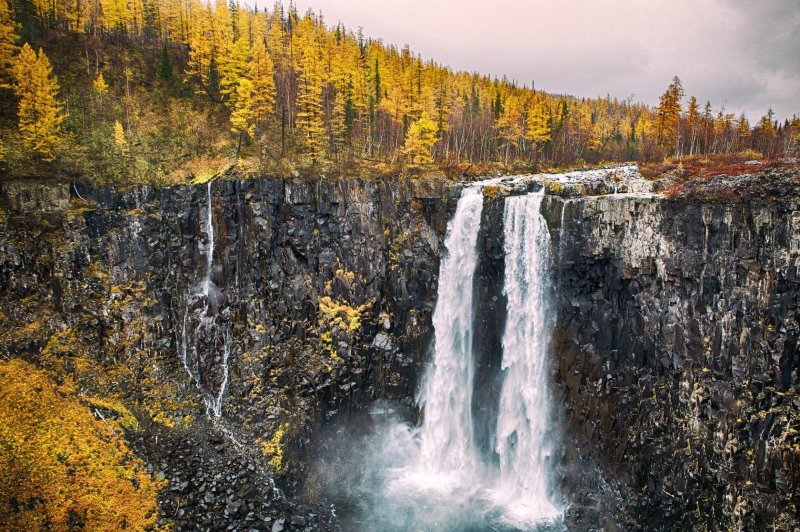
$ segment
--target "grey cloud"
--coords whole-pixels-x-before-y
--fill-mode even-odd
[[[408,43],[413,50],[459,70],[477,71],[527,84],[536,79],[536,87],[553,92],[592,97],[608,93],[621,99],[635,93],[637,99],[653,105],[676,73],[683,79],[686,91],[703,101],[710,100],[716,109],[725,101],[731,113],[746,109],[751,120],[756,120],[771,105],[781,119],[800,112],[800,4],[795,0],[564,0],[558,2],[539,0],[437,0],[371,1],[355,0],[296,0],[299,10],[322,11],[328,24],[341,21],[353,29],[362,25],[366,34],[400,46]]]

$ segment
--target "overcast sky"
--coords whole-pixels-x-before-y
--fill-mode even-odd
[[[409,44],[412,50],[453,68],[507,77],[549,92],[591,97],[610,95],[623,99],[633,94],[636,100],[654,105],[675,74],[681,78],[687,95],[695,95],[703,102],[710,99],[716,111],[722,103],[730,113],[745,112],[754,121],[771,106],[780,120],[800,113],[800,0],[344,0],[295,0],[301,14],[309,8],[323,14],[328,25],[341,21],[352,30],[362,27],[365,34],[399,46]]]

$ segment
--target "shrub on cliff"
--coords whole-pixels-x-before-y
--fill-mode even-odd
[[[106,418],[95,408],[96,418],[80,400],[71,381],[55,384],[46,372],[20,360],[0,361],[0,529],[27,530],[53,529],[60,530],[77,527],[101,530],[126,528],[140,530],[154,526],[157,515],[156,497],[158,485],[148,474],[142,462],[132,454],[123,438],[120,424]]]

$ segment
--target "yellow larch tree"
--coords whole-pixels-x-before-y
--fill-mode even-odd
[[[688,151],[689,155],[693,155],[697,144],[700,121],[701,116],[700,115],[698,99],[694,96],[691,96],[687,105],[687,109],[685,117],[686,121],[686,125],[689,135],[689,146]]]
[[[188,14],[186,10],[186,3],[181,0],[162,0],[159,4],[161,19],[162,39],[172,41],[178,43],[184,43],[189,40],[188,27]]]
[[[97,94],[100,105],[102,107],[104,97],[107,92],[109,87],[104,78],[102,72],[99,72],[92,84],[94,92]]]
[[[276,87],[274,79],[274,66],[271,57],[263,43],[259,39],[251,50],[251,58],[249,66],[249,76],[253,84],[253,97],[252,106],[255,122],[256,132],[266,127],[269,115],[273,112],[276,98]]]
[[[100,5],[102,13],[102,23],[105,30],[108,31],[124,29],[130,20],[130,12],[128,8],[128,2],[125,0],[100,0]]]
[[[596,138],[595,135],[596,131],[592,119],[592,111],[590,105],[587,101],[583,100],[572,105],[570,109],[571,128],[574,132],[574,142],[579,148],[579,155],[581,158],[586,147],[594,144]]]
[[[237,90],[234,104],[230,119],[233,133],[239,133],[240,137],[245,134],[252,138],[255,136],[255,115],[253,109],[254,89],[253,82],[247,78],[241,78],[237,86]]]
[[[337,155],[341,152],[348,139],[351,132],[356,110],[356,105],[354,100],[355,80],[358,76],[360,51],[357,44],[341,37],[343,32],[340,28],[329,41],[328,61],[330,71],[328,75],[333,87],[333,100],[329,128],[334,150]]]
[[[728,153],[730,146],[729,137],[729,133],[731,129],[734,118],[733,113],[724,113],[720,110],[713,122],[714,136],[714,143],[715,151]]]
[[[306,151],[316,160],[324,155],[325,137],[322,102],[322,89],[323,85],[321,63],[319,55],[321,49],[316,38],[316,28],[313,20],[309,15],[299,21],[292,38],[292,44],[296,64],[295,68],[299,75],[298,84],[297,111],[297,126],[301,134],[301,141]]]
[[[220,60],[220,92],[231,108],[235,107],[238,96],[238,87],[239,83],[245,75],[247,70],[247,63],[250,52],[250,45],[248,36],[240,36],[236,41],[229,49],[228,54]]]
[[[216,46],[214,14],[210,5],[202,5],[199,0],[191,0],[193,13],[192,22],[189,34],[189,45],[190,49],[187,67],[187,75],[192,78],[199,84],[201,89],[199,92],[208,94],[212,99],[216,99],[219,81],[218,62],[218,55],[219,51]]]
[[[435,94],[433,99],[436,124],[437,126],[437,136],[442,137],[449,130],[448,121],[453,105],[452,91],[448,83],[448,77],[444,71],[439,70],[435,74],[435,81],[431,84],[436,86]]]
[[[431,151],[437,140],[436,136],[437,126],[429,117],[427,113],[423,111],[421,117],[411,124],[406,135],[405,141],[402,152],[408,159],[411,165],[425,165],[433,162]]]
[[[262,41],[257,41],[252,49],[250,61],[247,70],[239,80],[231,117],[232,131],[247,135],[252,138],[256,137],[266,125],[268,117],[274,108],[276,91],[273,76],[273,65],[265,46]]]
[[[252,46],[257,42],[261,42],[266,43],[269,36],[269,17],[267,11],[259,11],[252,14],[250,18],[250,35]]]
[[[126,139],[124,129],[120,121],[115,119],[114,126],[114,143],[118,149],[122,150],[126,144]]]
[[[282,70],[288,67],[288,60],[286,36],[280,15],[282,8],[280,4],[276,2],[272,13],[269,22],[267,45],[272,59],[277,70]]]
[[[503,103],[503,111],[497,121],[495,126],[502,141],[505,149],[505,162],[508,163],[512,148],[518,148],[520,141],[523,137],[523,132],[522,121],[524,112],[523,103],[519,96],[512,94],[507,97]]]
[[[756,128],[759,134],[762,152],[767,156],[771,157],[777,135],[777,130],[774,123],[774,111],[770,108],[767,113],[768,114],[762,116],[757,124]]]
[[[526,121],[527,125],[526,138],[531,142],[534,147],[534,156],[538,155],[538,149],[545,143],[551,140],[551,131],[547,114],[548,113],[546,101],[541,97],[537,97],[532,100],[527,113]]]
[[[219,51],[221,57],[225,57],[234,41],[233,24],[233,16],[229,7],[227,0],[216,0],[213,12],[214,45]]]
[[[676,75],[665,92],[660,97],[659,104],[655,111],[656,117],[657,142],[666,149],[671,150],[675,147],[679,137],[679,129],[681,110],[681,103],[684,93],[680,79]]]
[[[612,115],[612,106],[609,98],[605,98],[594,102],[591,107],[592,127],[592,132],[587,146],[592,149],[600,151],[605,144],[615,133],[618,125]]]
[[[743,111],[737,121],[737,142],[739,150],[745,150],[750,141],[751,135],[751,129],[749,121]]]
[[[652,139],[654,126],[648,112],[642,112],[635,120],[635,125],[633,129],[635,137],[639,145],[643,145]]]
[[[145,17],[145,4],[144,0],[127,0],[128,16],[126,23],[126,30],[133,35],[140,35],[144,29]]]
[[[18,127],[22,138],[23,145],[45,161],[54,160],[54,150],[59,143],[60,125],[64,118],[61,112],[61,107],[56,98],[59,88],[56,77],[52,75],[52,70],[49,60],[40,48],[38,54],[26,43],[21,50],[14,68],[14,91],[19,99]]]
[[[255,35],[254,30],[255,29],[254,20],[257,16],[246,6],[240,6],[238,2],[235,5],[236,9],[234,41],[241,38],[247,39],[248,47],[251,47],[254,42]],[[258,18],[263,18],[259,16]]]
[[[17,49],[16,44],[19,38],[17,34],[17,25],[12,16],[8,5],[7,0],[0,0],[0,88],[10,88],[8,82],[14,62],[14,55]]]

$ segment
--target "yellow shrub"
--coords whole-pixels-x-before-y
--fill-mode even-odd
[[[70,380],[58,386],[50,380],[47,373],[21,360],[0,361],[0,529],[26,530],[43,529],[64,530],[77,523],[90,530],[127,529],[138,530],[154,525],[157,516],[156,495],[160,485],[149,476],[141,460],[133,455],[122,437],[120,424],[112,419],[98,421],[80,401]],[[121,405],[95,400],[94,405],[120,412],[123,423],[130,423],[129,413]]]
[[[282,422],[268,442],[262,439],[258,440],[263,455],[270,458],[269,465],[276,471],[281,471],[285,468],[284,457],[283,440],[288,429],[288,424]]]
[[[320,324],[326,324],[330,328],[337,327],[341,329],[345,329],[350,332],[355,332],[361,327],[361,315],[366,309],[367,305],[362,305],[354,307],[341,300],[334,300],[327,296],[319,297],[320,311]]]

